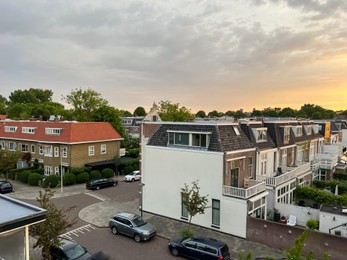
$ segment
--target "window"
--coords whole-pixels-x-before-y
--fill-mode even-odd
[[[46,135],[60,135],[62,130],[62,128],[45,128],[45,131]]]
[[[29,145],[27,144],[20,144],[20,150],[24,152],[29,152]]]
[[[88,149],[88,155],[90,156],[94,156],[94,146],[89,146]]]
[[[51,175],[52,173],[52,166],[44,166],[44,174],[47,175]]]
[[[306,129],[307,135],[311,135],[312,133],[312,126],[311,125],[307,125]]]
[[[18,127],[14,126],[5,126],[4,130],[6,131],[4,132],[16,132],[16,131]]]
[[[7,142],[8,151],[9,150],[14,151],[16,150],[16,143],[14,142]]]
[[[295,132],[295,136],[298,137],[302,136],[303,132],[302,134],[302,126],[296,126]]]
[[[187,146],[194,148],[207,148],[209,143],[209,138],[211,133],[205,133],[207,132],[202,133],[190,132],[191,133],[181,132],[174,132],[168,131],[168,145],[172,145]]]
[[[44,156],[51,157],[52,157],[52,146],[46,145],[44,147]]]
[[[106,144],[102,144],[101,147],[101,154],[106,154]]]
[[[220,225],[220,201],[218,200],[212,199],[212,225],[217,226],[219,227]]]
[[[192,146],[205,147],[206,147],[206,136],[207,138],[206,134],[192,134]]]
[[[240,132],[237,126],[233,126],[234,131],[236,135],[240,135]]]
[[[42,155],[43,155],[43,145],[39,145],[39,154]]]
[[[57,165],[55,168],[55,175],[59,175],[59,167]]]
[[[67,158],[67,147],[62,147],[61,150],[62,148],[61,154],[62,152],[62,157],[65,158]]]
[[[54,147],[54,157],[59,157],[59,147]]]
[[[252,171],[253,165],[253,159],[254,158],[250,157],[248,159],[248,177],[251,178],[253,177]]]
[[[285,127],[284,130],[284,143],[288,143],[290,140],[290,127]]]
[[[31,145],[31,153],[35,153],[35,145]]]
[[[33,134],[35,133],[36,129],[35,127],[22,127],[22,133]]]
[[[181,218],[187,220],[188,218],[188,210],[186,206],[183,202],[183,194],[181,194]]]

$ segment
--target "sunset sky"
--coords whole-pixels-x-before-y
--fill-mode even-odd
[[[255,108],[261,110],[267,107],[291,107],[297,109],[304,104],[314,104],[335,110],[347,110],[347,0],[341,0],[172,0],[89,0],[11,0],[0,2],[0,95],[7,98],[13,90],[33,88],[51,89],[54,93],[53,101],[64,103],[61,98],[77,88],[90,88],[98,92],[114,107],[132,112],[140,105],[148,111],[154,101],[168,100],[190,108],[192,112],[217,110],[222,112],[243,108],[246,112]]]

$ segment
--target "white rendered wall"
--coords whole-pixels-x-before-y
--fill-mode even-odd
[[[194,150],[149,146],[144,145],[142,152],[142,182],[144,183],[143,190],[143,210],[149,212],[175,219],[181,220],[181,196],[180,192],[186,182],[190,187],[192,182],[198,180],[201,195],[208,195],[208,207],[203,214],[197,215],[192,219],[192,223],[206,227],[211,228],[212,220],[212,199],[220,200],[221,208],[221,222],[220,231],[230,233],[238,236],[245,237],[247,212],[246,201],[231,199],[222,195],[223,177],[223,153],[210,152]]]

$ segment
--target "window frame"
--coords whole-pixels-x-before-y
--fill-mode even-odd
[[[212,226],[215,227],[220,227],[220,219],[221,205],[220,200],[214,199],[212,199]],[[215,205],[216,202],[219,205]]]
[[[93,146],[88,146],[88,156],[94,156],[95,154],[95,147]]]

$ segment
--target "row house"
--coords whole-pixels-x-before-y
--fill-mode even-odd
[[[185,184],[190,185],[193,181],[198,181],[201,195],[208,195],[208,206],[204,214],[195,216],[191,221],[197,225],[214,229],[241,237],[246,238],[246,220],[248,215],[265,219],[267,210],[266,199],[268,193],[265,188],[265,183],[256,180],[256,150],[250,141],[237,123],[226,122],[164,123],[143,122],[141,134],[141,152],[142,192],[141,206],[143,211],[187,222],[189,218],[187,211],[182,203],[181,190]]]
[[[41,121],[9,121],[5,120],[0,122],[0,148],[12,151],[20,151],[30,155],[29,164],[25,161],[17,163],[17,167],[25,167],[36,161],[44,167],[44,173],[47,175],[63,173],[67,171],[68,167],[82,167],[89,163],[119,158],[120,144],[123,139],[121,135],[107,122],[79,122],[63,121],[59,122]]]

